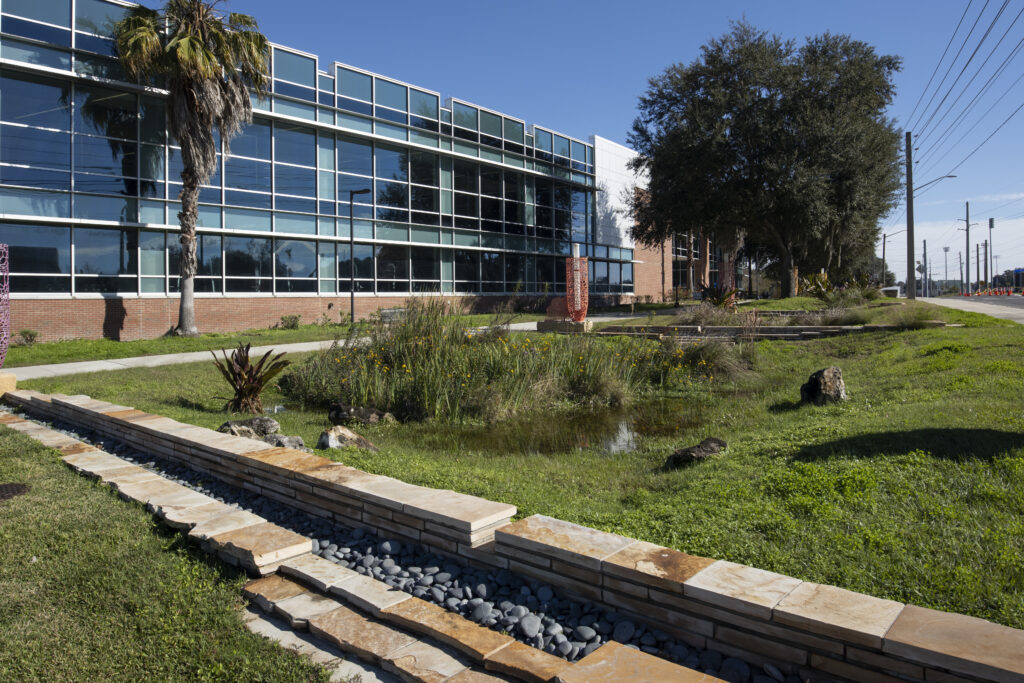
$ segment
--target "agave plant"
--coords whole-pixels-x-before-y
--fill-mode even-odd
[[[735,308],[736,302],[737,289],[728,289],[723,286],[706,286],[702,288],[702,301],[706,302],[715,307],[722,308]]]
[[[223,364],[213,351],[215,365],[234,390],[234,397],[226,403],[226,409],[232,412],[247,412],[253,414],[263,413],[261,394],[266,385],[289,365],[290,361],[280,359],[285,355],[284,351],[271,359],[272,349],[254,364],[249,360],[250,344],[241,345],[231,353],[230,360],[225,350]]]

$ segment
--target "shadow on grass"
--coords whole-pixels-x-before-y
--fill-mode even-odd
[[[178,407],[203,413],[213,414],[224,413],[223,407],[211,407],[203,403],[184,397],[176,397],[171,403]]]
[[[800,401],[795,400],[793,401],[782,401],[774,404],[768,407],[768,411],[773,414],[788,413],[798,410],[804,404]]]
[[[990,429],[950,428],[925,428],[905,431],[879,432],[854,436],[805,447],[797,454],[796,459],[808,461],[819,460],[839,455],[869,456],[906,454],[915,451],[924,451],[936,457],[955,460],[968,458],[989,460],[1010,450],[1024,448],[1024,434]]]

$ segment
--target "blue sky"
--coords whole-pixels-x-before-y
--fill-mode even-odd
[[[270,40],[317,54],[325,64],[337,60],[473,102],[584,139],[593,133],[624,143],[647,79],[674,62],[692,62],[707,39],[728,32],[730,21],[745,18],[759,28],[797,40],[828,31],[847,34],[874,45],[879,52],[903,57],[904,69],[896,78],[898,93],[890,112],[902,128],[908,120],[924,131],[918,116],[909,118],[968,4],[966,0],[832,2],[828,1],[733,2],[529,0],[506,2],[451,0],[439,3],[393,1],[385,3],[324,0],[233,2],[227,8],[253,14]],[[917,252],[920,259],[920,240],[927,239],[933,257],[933,277],[942,278],[942,245],[951,246],[951,277],[955,277],[956,252],[964,249],[964,233],[955,229],[967,201],[971,201],[972,243],[987,236],[988,217],[997,218],[993,239],[999,270],[1024,264],[1024,114],[1023,110],[954,173],[959,177],[939,182],[915,201]],[[1012,0],[936,118],[950,107],[952,114],[923,142],[915,178],[919,185],[947,173],[1024,101],[1024,79],[1009,87],[1024,70],[1024,55],[1018,55],[985,96],[973,96],[1024,34],[1024,16],[1012,23],[1024,6]],[[940,80],[978,14],[981,19],[933,106],[938,103],[1002,3],[974,0],[935,80]],[[886,256],[898,278],[905,277],[906,234],[889,238]],[[975,98],[979,105],[946,142],[929,150],[947,124]],[[949,106],[1007,29],[1009,33],[961,100]],[[902,205],[883,225],[889,233],[905,228]],[[1005,98],[983,119],[982,115],[1007,90]]]

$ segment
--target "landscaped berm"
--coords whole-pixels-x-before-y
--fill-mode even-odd
[[[430,305],[410,308],[405,319],[319,353],[299,355],[262,398],[283,432],[313,445],[333,414],[367,418],[346,425],[377,447],[299,451],[213,431],[232,416],[223,411],[230,392],[211,362],[33,380],[4,395],[8,406],[24,415],[0,417],[0,482],[26,483],[29,491],[0,503],[0,534],[8,561],[1,563],[0,673],[4,679],[73,676],[316,678],[325,672],[249,635],[241,625],[240,589],[248,573],[245,597],[314,636],[413,680],[691,681],[1022,681],[1024,674],[1024,420],[1018,399],[1024,389],[1024,327],[914,302],[894,306],[846,301],[842,324],[891,323],[837,336],[756,341],[742,312],[701,324],[747,328],[727,339],[603,335],[578,337],[472,330]],[[78,475],[96,477],[125,499],[145,503],[158,521]],[[676,320],[638,319],[623,326],[692,324],[693,310]],[[60,452],[33,445],[12,428]],[[398,420],[372,420],[387,411]]]

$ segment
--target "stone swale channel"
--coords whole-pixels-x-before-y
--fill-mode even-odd
[[[57,421],[45,421],[23,414],[19,416],[94,446],[220,502],[260,516],[277,525],[312,539],[313,554],[456,613],[478,624],[506,634],[524,643],[574,663],[612,640],[681,665],[735,683],[799,683],[800,677],[784,675],[770,663],[760,667],[712,649],[696,649],[676,640],[666,632],[648,627],[613,611],[568,596],[549,585],[504,569],[483,569],[458,563],[421,545],[379,537],[363,529],[346,527],[314,516],[165,459],[146,454],[129,445],[85,429]]]

